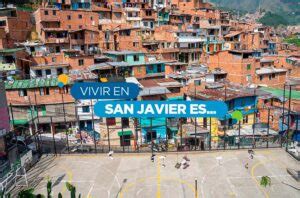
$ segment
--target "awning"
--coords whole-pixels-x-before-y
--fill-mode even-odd
[[[242,33],[239,31],[234,31],[236,32],[232,32],[224,36],[224,38],[228,38],[236,36]]]
[[[118,136],[120,136],[125,135],[123,136],[128,135],[132,135],[132,131],[130,130],[126,130],[128,131],[120,131],[118,132]]]

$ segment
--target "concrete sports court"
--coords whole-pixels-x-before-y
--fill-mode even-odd
[[[213,198],[222,197],[242,197],[249,198],[258,197],[273,198],[277,197],[294,198],[299,197],[300,193],[300,184],[287,173],[286,168],[299,169],[300,165],[296,160],[291,157],[283,149],[270,149],[266,150],[255,150],[254,159],[250,159],[247,150],[207,152],[186,154],[190,160],[190,166],[186,169],[176,169],[177,153],[167,153],[165,163],[166,167],[162,167],[162,161],[160,152],[156,155],[154,164],[150,159],[150,154],[115,154],[112,160],[106,154],[90,155],[68,155],[55,157],[51,156],[45,156],[28,174],[28,179],[31,185],[36,186],[36,193],[41,192],[46,194],[46,185],[47,177],[51,178],[53,182],[54,197],[57,197],[58,192],[62,193],[64,197],[70,197],[68,192],[65,186],[65,182],[68,181],[75,185],[77,194],[81,193],[82,197],[95,197],[99,198],[114,197],[126,198],[139,197],[145,198],[160,197],[172,198],[179,197],[184,197],[188,198],[197,197]],[[271,186],[266,188],[259,186],[261,176],[267,176],[271,177]],[[195,192],[195,181],[196,177],[198,183],[197,196]],[[178,162],[181,161],[184,154],[180,153],[178,156]],[[248,162],[248,169],[244,166]]]

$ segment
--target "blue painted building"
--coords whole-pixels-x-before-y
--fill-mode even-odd
[[[85,9],[91,9],[91,0],[71,0],[71,5],[70,5],[72,10]],[[62,3],[55,2],[54,4],[58,9],[62,9],[62,7],[68,5],[66,6],[70,6],[64,1],[62,1]]]
[[[131,66],[136,65],[140,65],[145,64],[145,55],[143,52],[131,51],[124,50],[122,51],[108,51],[103,53],[114,61],[117,62],[125,62],[129,64]]]

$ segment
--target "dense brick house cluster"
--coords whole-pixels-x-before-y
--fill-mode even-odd
[[[139,121],[128,119],[111,118],[107,119],[96,117],[93,112],[93,106],[96,101],[75,101],[70,95],[69,90],[73,83],[85,81],[104,82],[115,81],[139,83],[141,90],[138,100],[222,100],[227,103],[230,111],[243,110],[243,125],[247,134],[247,127],[260,122],[270,122],[275,135],[286,129],[288,124],[279,120],[290,116],[290,127],[299,132],[299,98],[300,58],[299,48],[283,42],[274,29],[257,23],[252,23],[233,19],[231,13],[216,9],[213,5],[202,0],[125,0],[55,0],[50,3],[44,3],[34,12],[21,11],[12,6],[0,9],[0,77],[5,83],[7,102],[12,126],[25,126],[17,129],[23,132],[59,133],[69,127],[73,132],[84,131],[93,135],[91,131],[96,131],[98,143],[108,145],[108,127],[113,125],[121,127],[125,135],[117,129],[111,131],[112,144],[131,145],[141,144],[153,140],[168,139],[175,144],[176,136],[183,135],[187,143],[200,145],[203,149],[209,145],[207,131],[213,133],[214,146],[219,147],[218,142],[233,133],[235,124],[229,117],[222,120],[214,119],[188,119],[184,121],[173,119],[143,119]],[[61,74],[69,74],[71,81],[62,89],[57,87],[57,77]],[[198,141],[191,141],[190,123],[199,124],[199,137]],[[272,120],[268,120],[268,108],[271,109]],[[282,116],[286,110],[290,108],[290,114]],[[177,123],[185,123],[184,131]],[[293,93],[289,94],[289,87],[293,87]]]

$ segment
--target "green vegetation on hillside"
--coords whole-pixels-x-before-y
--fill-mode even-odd
[[[300,38],[299,38],[295,36],[294,36],[292,37],[291,37],[284,39],[284,42],[291,44],[295,44],[296,46],[300,47]]]
[[[220,7],[220,8],[224,7],[228,9],[243,11],[239,13],[248,12],[253,13],[260,10],[260,11],[271,12],[276,15],[268,14],[263,20],[266,25],[273,25],[277,26],[278,24],[295,25],[300,24],[300,5],[299,0],[208,0],[213,3],[214,3],[216,7]],[[280,20],[280,22],[275,22],[274,24],[274,20],[276,20]],[[269,19],[274,15],[275,19]]]
[[[276,27],[280,25],[288,25],[288,21],[282,16],[281,15],[270,12],[267,12],[263,17],[259,19],[260,20],[258,21],[264,25],[272,26]]]

